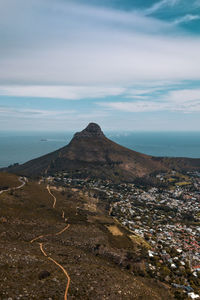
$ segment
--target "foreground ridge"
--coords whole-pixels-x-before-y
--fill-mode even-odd
[[[1,195],[1,214],[6,216],[1,218],[0,235],[3,242],[0,246],[0,256],[2,263],[2,275],[0,285],[0,298],[5,299],[19,297],[25,299],[31,299],[35,297],[39,299],[53,298],[58,299],[112,299],[137,299],[166,300],[173,299],[169,283],[164,289],[164,284],[148,277],[150,271],[148,266],[152,263],[148,257],[149,244],[129,230],[118,217],[118,205],[123,205],[118,200],[123,200],[120,195],[125,199],[129,198],[129,193],[133,195],[136,190],[133,184],[112,184],[107,181],[97,181],[92,179],[88,181],[82,181],[82,189],[77,189],[77,181],[72,180],[70,185],[64,182],[65,177],[63,177],[63,185],[57,182],[56,177],[31,180],[21,189]],[[15,176],[16,181],[11,184],[17,186],[17,176],[8,174],[8,179]],[[116,207],[112,201],[118,202]],[[46,186],[49,185],[50,194]],[[140,277],[138,271],[144,275]],[[55,201],[54,196],[57,200],[53,209]],[[15,273],[15,281],[12,280]],[[108,214],[110,206],[110,217]],[[10,181],[7,186],[11,185]]]

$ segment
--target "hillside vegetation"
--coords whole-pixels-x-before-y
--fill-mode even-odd
[[[67,271],[71,279],[69,291],[69,299],[153,299],[167,300],[172,299],[169,287],[152,279],[139,276],[128,268],[130,262],[139,266],[142,271],[144,249],[129,237],[130,233],[102,210],[103,205],[95,200],[75,190],[67,189],[57,191],[51,187],[51,191],[56,198],[56,207],[52,208],[53,200],[45,185],[31,180],[23,188],[12,192],[6,192],[0,195],[0,235],[1,239],[0,250],[0,299],[6,299],[10,297],[14,299],[64,299],[64,293],[66,285],[66,278],[61,270],[44,256],[40,250],[39,243],[43,243],[44,251],[63,266]],[[65,227],[66,223],[71,225],[66,231],[59,235],[54,235]],[[51,234],[32,243],[29,242],[36,237],[45,234]],[[66,218],[62,218],[63,210]]]
[[[10,188],[12,188],[20,185],[20,183],[17,176],[16,175],[4,172],[5,173],[0,173],[0,191],[3,190]]]

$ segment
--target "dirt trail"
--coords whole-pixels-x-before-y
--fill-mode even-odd
[[[71,281],[70,277],[67,272],[62,265],[61,265],[56,261],[52,258],[47,255],[43,248],[43,243],[39,243],[40,249],[44,256],[48,258],[48,260],[52,261],[55,264],[61,269],[62,269],[63,272],[67,278],[67,283],[64,296],[64,300],[67,300],[68,291],[70,284],[70,279]]]
[[[65,275],[67,279],[67,283],[64,296],[64,300],[67,300],[68,292],[70,284],[70,277],[69,275],[62,265],[61,265],[56,261],[52,258],[47,255],[43,248],[43,243],[39,243],[39,245],[40,249],[44,256],[48,258],[48,260],[52,261],[55,264],[62,270]],[[30,243],[32,243],[39,239],[41,239],[45,237],[52,236],[56,236],[60,235],[70,227],[70,224],[67,224],[62,230],[56,233],[52,233],[44,235],[41,235],[31,240]],[[54,210],[55,208],[57,199],[56,198],[51,192],[49,185],[47,185],[47,189],[49,193],[53,198],[54,200],[53,205]],[[63,210],[62,213],[62,217],[65,221],[65,214]]]
[[[0,191],[0,195],[1,194],[8,191],[12,190],[16,190],[22,188],[26,183],[27,181],[28,183],[28,179],[25,177],[19,177],[18,179],[22,184],[16,187],[10,188],[9,188],[5,190]]]
[[[54,200],[53,204],[53,208],[55,208],[57,199],[56,198],[51,192],[49,185],[47,185],[47,189],[49,193],[53,198]]]

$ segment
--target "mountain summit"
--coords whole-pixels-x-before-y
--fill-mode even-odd
[[[123,181],[131,182],[137,177],[142,177],[150,174],[154,172],[165,171],[172,168],[179,170],[183,170],[200,169],[200,159],[178,158],[166,158],[154,157],[131,150],[117,144],[106,137],[97,123],[90,123],[85,129],[80,132],[76,133],[70,143],[66,146],[53,152],[33,160],[21,165],[8,168],[6,170],[17,174],[36,177],[43,175],[52,175],[58,172],[62,171],[70,173],[73,176],[97,178],[107,179],[118,182]]]
[[[75,133],[74,138],[78,139],[80,138],[97,137],[104,137],[104,135],[99,125],[95,123],[89,123],[89,124],[85,129],[80,132]]]

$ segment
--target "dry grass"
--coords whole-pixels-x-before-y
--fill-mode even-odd
[[[97,210],[97,208],[96,204],[92,203],[85,203],[84,205],[84,209],[89,211],[92,212],[96,212]]]
[[[177,186],[181,186],[190,185],[192,183],[190,182],[182,181],[184,182],[177,182],[176,184]]]
[[[44,244],[44,250],[67,270],[71,278],[71,283],[69,291],[69,299],[95,299],[99,300],[103,299],[116,300],[114,299],[167,300],[172,299],[168,291],[150,283],[148,279],[133,276],[130,272],[126,271],[113,261],[111,257],[122,254],[129,249],[133,249],[133,243],[124,229],[114,223],[113,219],[104,215],[91,216],[89,211],[75,209],[83,204],[84,200],[76,193],[69,191],[64,194],[60,192],[52,190],[57,199],[56,209],[52,209],[52,198],[49,194],[45,185],[29,181],[27,185],[11,194],[6,192],[1,195],[1,203],[0,218],[5,217],[4,222],[0,222],[0,236],[2,241],[0,245],[0,299],[7,299],[11,296],[14,300],[21,294],[21,299],[63,299],[66,283],[66,279],[62,272],[52,264],[42,255],[37,242],[30,244],[30,240],[39,235],[59,232],[66,224],[60,217],[63,209],[71,227],[60,236],[52,236],[41,240]],[[50,271],[50,276],[43,280],[38,280],[38,274],[45,270]],[[102,245],[108,255],[98,254],[93,250],[98,245]],[[106,225],[111,228],[106,229]]]
[[[111,226],[106,226],[108,229],[112,234],[112,235],[117,236],[122,236],[123,234],[120,230],[116,225],[109,225]]]
[[[107,216],[101,215],[99,215],[91,216],[89,214],[88,218],[88,222],[103,224],[112,224],[114,223],[113,219]]]
[[[149,244],[141,237],[137,235],[129,235],[130,239],[135,243],[139,245],[149,249],[151,248]]]
[[[16,175],[2,172],[0,172],[0,191],[1,189],[12,188],[20,185],[20,183],[17,176]]]

